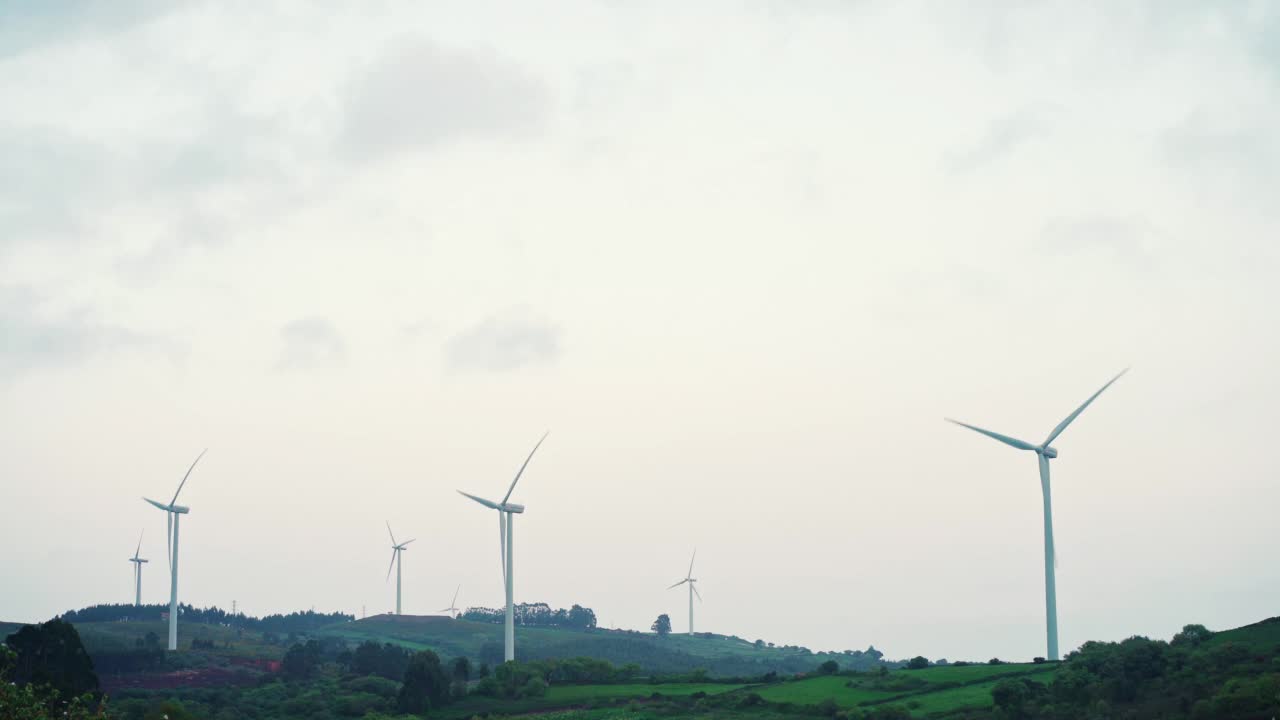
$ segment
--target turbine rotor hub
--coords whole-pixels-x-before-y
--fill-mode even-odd
[[[1055,448],[1048,446],[1044,446],[1037,451],[1047,458],[1052,459],[1058,457],[1058,452]]]

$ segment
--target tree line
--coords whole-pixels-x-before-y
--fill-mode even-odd
[[[550,627],[577,630],[590,630],[597,627],[597,619],[594,610],[575,604],[569,609],[553,609],[546,603],[523,603],[513,606],[514,623],[521,626]],[[469,621],[500,624],[505,622],[505,608],[472,607],[463,612],[458,618]]]
[[[266,633],[285,635],[310,633],[322,627],[336,623],[353,621],[355,616],[340,612],[328,613],[317,613],[310,610],[285,614],[274,614],[258,617],[237,613],[233,614],[215,606],[206,608],[195,608],[191,605],[179,604],[179,616],[182,622],[230,626]],[[159,621],[169,609],[168,605],[99,604],[76,610],[68,610],[57,617],[71,623],[130,621]]]

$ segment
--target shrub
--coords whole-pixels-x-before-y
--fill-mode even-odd
[[[834,717],[838,711],[839,707],[834,699],[830,698],[826,698],[816,705],[816,709],[818,713],[825,716]]]
[[[548,687],[546,681],[536,675],[529,678],[520,691],[520,697],[541,697],[545,696]]]

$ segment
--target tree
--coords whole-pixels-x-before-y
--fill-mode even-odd
[[[828,660],[818,665],[818,673],[824,675],[833,675],[837,673],[839,669],[838,664],[833,660]]]
[[[56,618],[40,625],[27,625],[7,637],[6,644],[16,652],[12,681],[19,685],[31,684],[48,686],[66,698],[98,690],[99,682],[91,659],[84,647],[78,633],[72,624]]]
[[[315,673],[321,662],[322,656],[322,647],[320,643],[313,639],[303,644],[298,642],[292,645],[283,657],[281,669],[286,678],[290,680],[305,680],[311,678]]]
[[[665,613],[659,615],[651,627],[651,630],[662,636],[668,635],[671,631],[671,622],[669,616]]]
[[[1185,645],[1196,646],[1214,634],[1203,625],[1197,624],[1188,624],[1183,627],[1182,631],[1173,636],[1171,643],[1173,645]]]
[[[594,611],[589,608],[585,608],[575,603],[569,611],[567,615],[567,624],[569,628],[588,630],[596,628],[597,624],[597,620]]]
[[[453,666],[453,676],[455,680],[460,680],[464,682],[470,680],[471,669],[471,665],[470,661],[467,657],[463,656],[455,659]]]
[[[910,659],[907,664],[907,669],[914,670],[924,669],[930,666],[929,660],[922,656],[917,656]]]
[[[401,713],[423,714],[433,707],[438,707],[447,703],[449,698],[449,682],[445,675],[438,656],[432,651],[419,651],[410,660],[398,698],[398,707]]]

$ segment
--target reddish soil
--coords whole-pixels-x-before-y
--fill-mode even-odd
[[[191,669],[160,673],[154,672],[133,673],[101,677],[100,681],[104,693],[125,689],[139,689],[202,688],[253,685],[263,673],[277,672],[280,667],[280,661],[243,658],[228,658],[235,668],[214,667]]]

